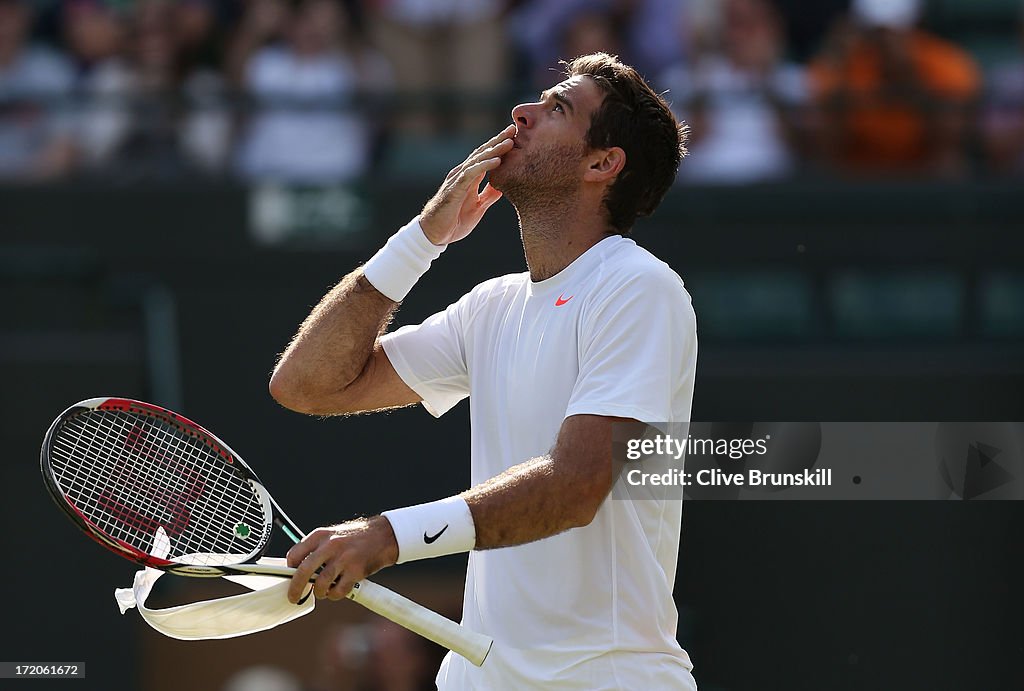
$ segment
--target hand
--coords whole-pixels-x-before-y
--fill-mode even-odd
[[[435,245],[443,245],[463,239],[475,228],[488,208],[501,198],[501,193],[488,183],[481,193],[478,188],[486,173],[495,169],[501,164],[501,156],[513,148],[512,138],[516,131],[515,125],[510,125],[479,147],[463,162],[449,172],[439,190],[426,205],[420,216],[420,224],[427,238]]]
[[[335,526],[318,528],[289,550],[286,560],[289,566],[297,569],[288,592],[288,599],[297,604],[305,592],[310,579],[320,570],[312,591],[318,599],[340,600],[346,597],[356,582],[397,561],[398,547],[392,528],[386,517],[376,517],[351,521]]]

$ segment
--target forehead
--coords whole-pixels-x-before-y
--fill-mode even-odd
[[[598,108],[603,101],[604,95],[593,79],[588,76],[575,76],[562,81],[548,89],[544,94],[558,94],[570,100],[573,105],[577,115],[588,115]]]

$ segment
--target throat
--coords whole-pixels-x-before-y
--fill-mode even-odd
[[[564,207],[552,213],[545,213],[542,218],[531,218],[520,213],[520,232],[531,280],[535,282],[543,281],[556,275],[567,267],[606,235],[601,232],[581,232],[581,226],[574,222],[572,214]]]

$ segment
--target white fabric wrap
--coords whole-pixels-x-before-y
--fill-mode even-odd
[[[468,551],[473,549],[476,543],[475,525],[468,505],[462,497],[451,497],[438,501],[382,512],[390,523],[395,534],[399,550],[397,564]]]
[[[364,275],[375,288],[388,298],[396,302],[401,302],[419,279],[428,269],[433,260],[439,257],[446,247],[432,244],[421,229],[418,216],[393,235],[386,243],[363,267]]]
[[[154,629],[170,637],[182,640],[220,639],[236,637],[267,630],[307,614],[314,609],[315,597],[310,597],[301,605],[291,604],[286,597],[290,580],[273,576],[253,575],[230,575],[224,577],[253,591],[252,592],[162,609],[152,609],[146,606],[146,601],[156,582],[165,572],[148,567],[135,573],[133,588],[117,588],[114,594],[122,614],[135,606],[145,621]],[[286,559],[264,556],[258,564],[286,565]]]

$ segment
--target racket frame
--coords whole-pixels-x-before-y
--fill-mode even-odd
[[[263,507],[264,518],[261,535],[254,548],[239,560],[238,564],[252,563],[262,557],[269,545],[273,526],[276,522],[294,542],[293,532],[301,533],[276,503],[252,469],[226,443],[204,428],[186,417],[156,405],[131,399],[112,397],[97,397],[81,401],[68,408],[55,419],[44,437],[40,455],[40,467],[44,482],[53,501],[78,528],[93,540],[121,556],[141,565],[183,575],[198,577],[216,577],[239,572],[235,564],[214,566],[185,563],[155,556],[109,534],[87,517],[64,492],[57,479],[50,461],[55,437],[67,422],[78,415],[97,410],[130,413],[158,419],[187,435],[197,438],[220,457],[231,472],[251,484]]]

